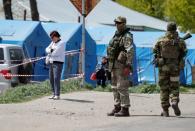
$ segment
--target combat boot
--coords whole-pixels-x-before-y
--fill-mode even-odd
[[[172,105],[172,107],[176,116],[180,116],[181,114],[181,112],[178,106],[178,102],[173,102]]]
[[[124,107],[123,106],[119,112],[114,114],[115,117],[123,117],[130,116],[129,112],[129,108]]]
[[[168,117],[169,117],[169,110],[167,109],[163,109],[162,113],[161,111],[161,116]]]
[[[111,112],[107,113],[107,116],[114,116],[114,114],[119,112],[121,110],[121,106],[117,106],[115,105],[113,110]]]

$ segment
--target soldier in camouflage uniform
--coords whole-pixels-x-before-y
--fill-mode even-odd
[[[180,70],[184,68],[185,63],[184,58],[186,55],[187,51],[185,42],[178,36],[177,27],[175,23],[174,22],[170,22],[167,26],[167,31],[164,37],[160,38],[155,45],[154,49],[153,50],[156,63],[157,68],[158,66],[159,72],[159,81],[160,91],[161,105],[163,110],[161,114],[161,116],[169,117],[169,106],[170,108],[169,97],[171,100],[171,105],[173,109],[176,116],[180,116],[181,114],[180,110],[178,106],[179,100],[179,80]]]
[[[118,117],[123,116],[129,116],[129,112],[130,102],[129,98],[128,87],[130,86],[130,82],[128,79],[129,74],[132,70],[132,63],[134,51],[133,44],[133,40],[132,35],[129,31],[130,29],[126,27],[126,18],[119,16],[114,21],[117,28],[117,30],[115,34],[109,43],[109,45],[107,49],[107,53],[109,60],[109,69],[111,73],[111,85],[113,90],[114,102],[114,108],[111,112],[106,115],[110,116],[114,116]]]

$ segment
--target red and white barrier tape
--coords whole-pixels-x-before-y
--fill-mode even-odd
[[[27,62],[23,62],[23,63],[11,66],[6,69],[9,69],[20,66],[21,65],[25,65],[26,64],[35,62],[46,58],[46,56],[42,56],[44,57],[39,57],[28,59],[27,58]],[[67,55],[73,55],[78,54],[83,52],[83,49],[78,49],[80,50],[75,50],[67,51],[63,54]]]
[[[0,74],[0,76],[7,77],[26,77],[39,76],[49,76],[47,75],[27,75],[13,74],[9,74],[3,75],[5,74]]]
[[[83,74],[79,74],[78,76],[65,79],[63,80],[66,81],[72,80],[79,79],[83,78]]]
[[[65,51],[65,53],[63,54],[68,55],[71,54],[69,55],[73,54],[82,53],[83,51],[83,49],[77,49],[79,50],[75,50]],[[0,60],[0,62],[7,62],[5,61],[12,62],[19,62],[23,60]],[[41,57],[36,57],[32,58],[26,59],[28,61],[32,61],[36,59],[43,58]],[[46,56],[45,55],[45,57],[46,57]]]
[[[0,72],[0,76],[7,77],[26,77],[39,76],[49,76],[47,75],[29,75],[15,74],[8,73],[6,74],[1,74]],[[83,77],[83,74],[69,74],[68,76],[82,77]]]
[[[26,64],[35,62],[46,58],[46,56],[42,57],[41,57],[37,59],[25,62],[24,62],[20,64],[14,65],[7,68],[8,69],[9,69],[20,66],[21,65],[25,65]]]

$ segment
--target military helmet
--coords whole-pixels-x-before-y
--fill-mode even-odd
[[[121,16],[119,16],[114,20],[115,24],[117,22],[122,23],[126,23],[126,18]]]
[[[175,22],[169,22],[167,25],[167,31],[176,31],[177,30],[177,26]]]

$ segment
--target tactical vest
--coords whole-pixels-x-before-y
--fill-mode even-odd
[[[109,59],[110,62],[114,62],[118,57],[118,56],[121,51],[125,51],[124,45],[121,45],[122,40],[123,36],[118,37],[114,36],[112,40],[110,41],[109,46],[107,50],[107,52]]]
[[[179,57],[180,52],[179,51],[179,40],[170,40],[166,39],[168,40],[161,41],[161,57],[167,59],[178,59]]]

